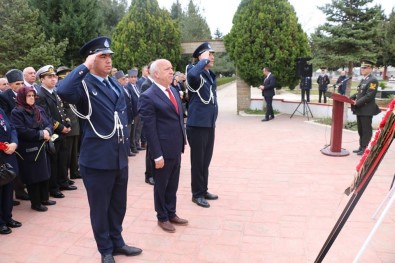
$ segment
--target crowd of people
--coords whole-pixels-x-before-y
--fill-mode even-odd
[[[23,71],[11,68],[0,81],[0,139],[5,147],[0,153],[0,161],[17,175],[13,181],[0,185],[0,234],[10,234],[13,229],[23,225],[12,217],[13,206],[19,205],[21,200],[31,201],[31,209],[40,212],[48,211],[48,206],[57,205],[54,199],[67,197],[65,191],[77,190],[74,180],[82,178],[87,193],[92,228],[98,249],[102,256],[102,262],[114,262],[113,256],[120,254],[131,256],[141,254],[141,249],[127,245],[122,237],[122,224],[126,211],[126,202],[128,175],[128,158],[135,156],[141,151],[146,150],[146,163],[145,182],[153,186],[154,205],[159,227],[168,232],[176,232],[174,225],[188,225],[188,220],[180,218],[176,213],[176,197],[180,172],[181,155],[188,140],[191,150],[191,170],[192,202],[207,209],[210,205],[207,200],[216,200],[218,196],[208,192],[209,167],[213,153],[216,121],[218,110],[215,74],[210,70],[214,64],[214,51],[208,42],[199,45],[193,54],[194,60],[185,73],[174,72],[171,62],[165,59],[157,59],[142,67],[140,79],[136,67],[124,72],[113,67],[112,62],[111,38],[99,37],[86,43],[79,51],[86,61],[72,70],[64,66],[45,65],[36,71],[33,67],[26,67]]]

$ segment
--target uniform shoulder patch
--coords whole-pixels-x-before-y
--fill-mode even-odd
[[[377,88],[377,84],[373,83],[371,83],[369,87],[369,89],[373,89],[373,90]]]

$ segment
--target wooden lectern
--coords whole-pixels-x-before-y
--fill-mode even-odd
[[[346,149],[342,149],[341,146],[342,140],[343,118],[344,103],[354,104],[354,101],[347,97],[336,93],[326,92],[327,97],[333,99],[332,119],[331,138],[330,145],[322,149],[321,148],[321,152],[326,155],[333,156],[346,156],[350,154]]]

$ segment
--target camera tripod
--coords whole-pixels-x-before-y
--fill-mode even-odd
[[[301,100],[301,101],[294,111],[290,117],[291,118],[293,117],[296,112],[297,111],[303,115],[303,116],[307,116],[307,117],[309,121],[309,113],[313,119],[313,116],[310,108],[308,102],[304,99]],[[303,110],[302,112],[298,111],[298,109],[303,103]]]

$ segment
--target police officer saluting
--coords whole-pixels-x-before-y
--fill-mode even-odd
[[[59,96],[67,102],[76,105],[78,111],[77,116],[82,118],[82,135],[79,161],[81,174],[87,193],[90,209],[91,224],[98,249],[102,256],[101,261],[107,263],[114,262],[113,255],[121,254],[131,256],[140,254],[142,250],[125,244],[122,235],[122,223],[126,212],[127,202],[128,168],[129,136],[127,126],[127,114],[126,103],[122,89],[116,80],[108,76],[112,68],[112,56],[113,52],[110,48],[111,40],[107,37],[98,37],[86,43],[80,50],[80,54],[86,58],[85,62],[74,69],[60,82],[57,89]]]
[[[192,201],[200,206],[208,208],[211,205],[206,201],[218,199],[218,196],[208,192],[208,185],[209,167],[213,153],[215,133],[215,125],[218,113],[216,77],[214,73],[210,70],[214,65],[214,52],[209,43],[206,42],[197,47],[193,54],[193,58],[198,59],[198,63],[188,65],[186,75],[189,98],[187,125],[186,129],[188,142],[191,149],[191,175]]]
[[[355,100],[355,104],[351,108],[354,114],[357,115],[357,119],[358,133],[360,138],[359,143],[360,147],[352,152],[356,153],[358,155],[362,155],[366,147],[367,147],[372,136],[372,120],[373,116],[378,114],[381,112],[376,103],[375,102],[375,98],[377,91],[378,85],[378,81],[372,73],[374,62],[367,60],[361,60],[361,74],[363,78],[358,86],[357,93],[351,96],[351,99]]]

